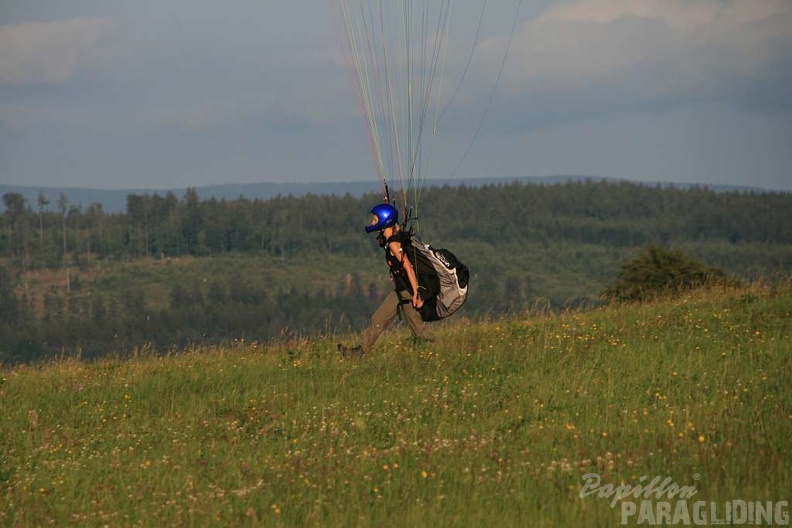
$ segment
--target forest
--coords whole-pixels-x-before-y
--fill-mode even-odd
[[[15,193],[5,193],[0,221],[0,363],[30,362],[65,355],[87,359],[110,355],[127,355],[144,348],[168,353],[206,342],[265,341],[287,336],[307,336],[360,329],[389,287],[387,270],[374,237],[363,233],[370,207],[382,197],[343,195],[280,196],[270,199],[202,200],[194,188],[183,194],[129,194],[124,213],[106,213],[100,204],[72,204],[65,192],[56,197],[40,192],[36,204]],[[718,192],[698,187],[685,189],[618,182],[579,181],[560,184],[504,184],[426,188],[421,194],[420,209],[412,211],[415,227],[426,242],[450,249],[471,268],[471,294],[459,317],[493,317],[520,310],[552,310],[603,303],[602,294],[615,279],[621,264],[649,245],[669,246],[745,281],[770,281],[789,276],[792,271],[792,194],[772,192]]]

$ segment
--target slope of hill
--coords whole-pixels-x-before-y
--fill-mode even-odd
[[[140,352],[133,360],[69,361],[0,370],[0,439],[0,524],[23,527],[51,525],[114,526],[608,526],[665,521],[669,524],[712,523],[733,512],[783,525],[792,481],[789,440],[792,435],[792,396],[787,377],[792,368],[792,285],[786,283],[767,288],[699,292],[650,304],[616,306],[550,315],[525,315],[489,322],[459,320],[438,330],[434,344],[416,345],[400,330],[385,336],[370,356],[357,361],[342,360],[333,349],[337,335],[274,346],[242,341],[225,348],[200,349],[163,357]],[[614,496],[617,485],[648,486],[652,481],[654,493],[638,494]]]

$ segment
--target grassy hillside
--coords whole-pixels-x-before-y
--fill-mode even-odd
[[[0,388],[0,524],[7,526],[304,526],[615,526],[621,521],[621,504],[595,495],[580,497],[584,474],[598,473],[603,484],[640,484],[659,476],[696,489],[695,502],[723,501],[788,501],[791,484],[792,392],[788,386],[792,363],[792,284],[698,293],[656,303],[486,321],[453,320],[436,327],[436,341],[417,346],[401,328],[385,336],[371,356],[354,361],[340,359],[333,344],[340,338],[352,342],[353,336],[331,336],[281,345],[241,342],[230,348],[194,350],[161,358],[141,353],[131,360],[63,361],[3,370]]]

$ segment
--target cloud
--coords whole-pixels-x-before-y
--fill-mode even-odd
[[[718,101],[736,105],[750,105],[772,93],[778,104],[792,106],[792,97],[782,97],[791,77],[792,35],[792,3],[784,0],[760,0],[725,2],[721,0],[630,0],[578,0],[554,6],[521,26],[511,50],[505,90],[510,97],[530,96],[560,108],[573,104],[583,104],[589,108],[626,108],[632,111],[641,106],[653,111],[661,104],[672,108],[682,105]],[[502,48],[504,36],[486,43],[493,56]]]
[[[46,22],[29,22],[13,25],[0,26],[0,84],[59,83],[73,78],[86,63],[100,40],[109,31],[113,24],[112,19],[104,17],[78,17],[65,20]]]

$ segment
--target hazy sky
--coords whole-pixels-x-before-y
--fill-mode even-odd
[[[326,0],[35,0],[6,0],[0,7],[0,184],[110,188],[166,188],[228,183],[377,181],[355,95],[345,65],[330,3]],[[489,0],[478,41],[474,37],[484,0],[455,0],[448,51],[447,87],[457,83],[474,42],[478,43],[461,88],[437,134],[437,152],[427,178],[585,174],[637,180],[737,184],[792,191],[792,1],[786,0],[523,0],[504,70],[482,128],[460,168],[453,172],[474,135],[494,87],[513,24],[518,0]]]

